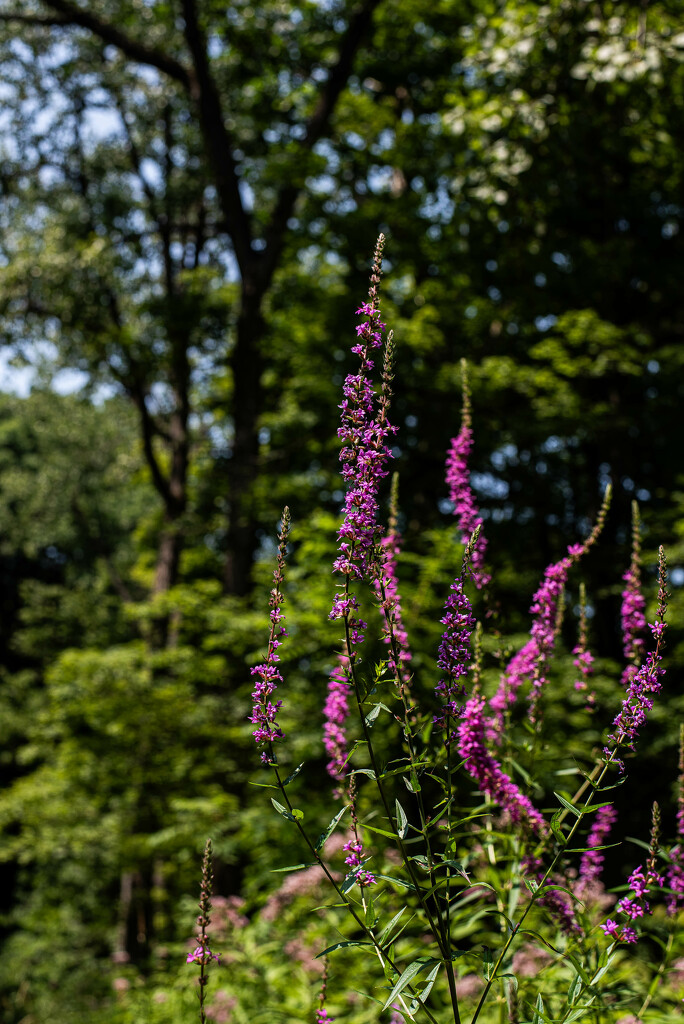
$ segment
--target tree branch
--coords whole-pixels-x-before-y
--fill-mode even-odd
[[[306,131],[302,144],[303,149],[310,151],[327,129],[339,97],[350,76],[354,60],[363,39],[372,24],[373,15],[382,0],[364,0],[350,20],[339,50],[338,58],[321,90],[317,104],[306,126]],[[265,235],[266,245],[263,262],[262,273],[268,282],[271,278],[281,254],[287,222],[291,216],[302,186],[295,184],[287,184],[280,191]]]
[[[154,67],[178,81],[187,91],[191,91],[193,83],[192,73],[179,61],[162,51],[144,44],[124,33],[120,29],[87,10],[83,9],[69,0],[41,0],[45,5],[56,12],[60,19],[47,24],[77,25],[90,31],[105,43],[115,46],[133,61]],[[11,20],[15,15],[10,14],[3,16],[3,20]],[[25,20],[20,14],[19,20]]]
[[[197,104],[202,132],[221,205],[228,224],[236,258],[244,280],[255,257],[251,249],[252,230],[249,216],[245,210],[239,190],[239,182],[230,133],[226,130],[219,91],[212,76],[207,56],[205,37],[197,18],[196,0],[183,0],[182,5],[186,41],[191,52],[194,68],[194,80],[191,95]]]

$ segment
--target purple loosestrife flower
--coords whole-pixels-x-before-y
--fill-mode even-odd
[[[645,602],[641,589],[640,566],[640,522],[637,502],[632,503],[632,554],[630,566],[623,578],[627,585],[622,594],[621,619],[623,642],[623,652],[628,664],[622,675],[623,685],[627,686],[634,677],[643,658],[645,644],[642,635],[646,627]]]
[[[440,712],[434,718],[434,724],[449,729],[449,721],[459,719],[465,711],[462,701],[466,694],[465,686],[459,681],[466,676],[470,660],[470,640],[475,623],[470,602],[463,590],[464,580],[467,576],[467,557],[461,576],[457,577],[451,587],[451,593],[445,602],[445,615],[440,621],[446,627],[439,646],[437,662],[444,675],[437,684],[435,691],[442,701]]]
[[[656,641],[655,649],[649,652],[644,663],[630,682],[620,710],[613,723],[613,731],[608,738],[612,744],[604,748],[605,759],[617,765],[621,773],[625,771],[624,762],[616,756],[621,747],[634,750],[639,730],[646,720],[647,714],[653,707],[653,697],[663,688],[660,680],[665,671],[658,666],[662,659],[661,652],[664,643],[666,600],[667,602],[665,557],[662,546],[659,550],[659,585],[657,621],[648,625]]]
[[[582,931],[575,917],[573,901],[566,892],[556,889],[546,893],[537,900],[538,904],[546,908],[557,922],[566,935],[580,935]],[[546,874],[543,862],[540,858],[533,855],[527,855],[523,860],[523,869],[533,875],[537,881],[541,883]],[[545,884],[551,884],[550,878]]]
[[[610,500],[610,488],[608,488],[596,523],[590,534],[582,544],[569,545],[565,558],[548,566],[540,586],[534,596],[530,611],[533,616],[530,639],[518,653],[512,658],[504,672],[497,693],[490,699],[490,706],[495,714],[488,731],[491,738],[503,735],[504,715],[515,703],[518,690],[526,679],[531,680],[532,688],[529,696],[530,706],[530,718],[534,723],[537,719],[537,708],[542,690],[547,681],[547,670],[555,645],[559,604],[562,599],[570,568],[583,556],[596,541],[603,527]]]
[[[466,546],[477,528],[482,526],[483,521],[479,514],[471,487],[468,463],[473,444],[473,438],[470,397],[466,372],[466,364],[464,359],[462,363],[463,381],[463,405],[460,431],[456,437],[452,438],[446,462],[446,482],[449,488],[449,497],[454,506],[453,514],[457,516],[461,535],[461,542]],[[477,541],[472,550],[471,561],[472,579],[479,590],[490,582],[491,576],[484,571],[484,558],[487,542],[480,528]]]
[[[348,673],[349,659],[345,656],[340,654],[339,663],[330,673],[326,700],[323,711],[325,720],[323,741],[325,750],[329,758],[326,768],[329,775],[338,782],[344,778],[344,769],[348,752],[345,724],[349,714],[349,690]]]
[[[393,672],[401,687],[407,687],[410,682],[409,666],[412,656],[408,643],[408,637],[402,618],[401,600],[398,589],[396,561],[400,552],[401,538],[397,525],[398,513],[398,476],[395,472],[393,476],[390,504],[390,515],[387,535],[381,540],[381,572],[374,584],[379,603],[385,618],[385,626],[382,636],[385,642],[390,647],[388,667]],[[396,652],[398,664],[394,661]]]
[[[604,861],[604,854],[596,848],[603,846],[617,818],[616,809],[611,805],[607,805],[598,809],[596,813],[586,841],[586,846],[590,848],[583,854],[580,862],[579,877],[576,889],[577,895],[581,896],[591,890],[599,881]]]
[[[376,884],[375,876],[366,870],[362,869],[363,859],[363,845],[358,834],[358,819],[356,811],[356,776],[352,775],[349,780],[348,789],[351,822],[353,837],[344,844],[343,849],[349,855],[345,858],[345,862],[352,870],[356,870],[355,881],[362,888]]]
[[[679,763],[678,794],[677,827],[677,844],[670,852],[671,861],[667,873],[667,883],[672,892],[667,899],[668,913],[672,915],[684,904],[684,724],[680,728]]]
[[[345,863],[353,869],[361,866],[363,862],[363,847],[361,842],[356,838],[345,843],[343,848],[349,854],[345,859]],[[374,876],[369,872],[365,870],[360,870],[355,878],[360,887],[366,887],[375,884],[376,880]]]
[[[290,514],[287,506],[283,512],[276,567],[274,571],[273,582],[269,603],[270,609],[270,631],[266,661],[251,669],[251,674],[257,677],[253,693],[253,711],[249,721],[257,727],[252,733],[257,744],[267,743],[267,749],[261,752],[261,761],[266,764],[276,763],[272,745],[284,735],[277,723],[276,716],[282,705],[282,700],[273,703],[270,699],[278,684],[283,682],[278,666],[279,658],[278,649],[287,633],[281,623],[284,617],[281,609],[283,598],[280,588],[284,578],[285,557],[290,525]]]
[[[458,727],[458,747],[460,755],[465,759],[465,768],[478,785],[479,789],[499,805],[513,823],[521,823],[529,827],[540,836],[547,835],[547,827],[543,817],[518,787],[503,770],[485,745],[484,697],[476,695],[467,701],[462,718]]]
[[[579,677],[574,684],[576,691],[586,691],[588,687],[588,681],[593,671],[594,656],[589,649],[587,643],[586,589],[583,582],[580,586],[580,617],[578,643],[573,649],[573,665],[578,669]],[[595,706],[596,694],[592,692],[587,695],[586,706],[588,710],[593,711]]]
[[[656,864],[659,846],[660,814],[658,804],[654,802],[652,812],[652,825],[649,855],[645,866],[635,868],[628,880],[630,893],[616,904],[617,912],[632,922],[650,913],[650,906],[646,898],[652,887],[661,888],[665,882],[656,869]],[[600,926],[605,934],[621,942],[634,944],[638,938],[637,933],[630,927],[610,919]]]
[[[338,434],[343,444],[340,457],[346,490],[343,522],[338,533],[339,554],[334,564],[334,569],[351,579],[372,579],[376,573],[375,560],[380,531],[377,521],[379,481],[388,473],[386,465],[392,454],[387,442],[395,429],[387,420],[385,403],[377,401],[369,374],[373,367],[371,351],[382,347],[382,333],[386,326],[381,322],[377,299],[384,239],[381,234],[376,248],[368,302],[363,304],[356,312],[366,318],[356,329],[358,341],[351,350],[360,358],[359,372],[345,379],[341,423]],[[348,617],[350,611],[338,603],[333,606],[332,618]]]

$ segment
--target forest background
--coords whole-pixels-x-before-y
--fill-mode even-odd
[[[293,514],[285,725],[298,726],[297,756],[319,766],[321,803],[327,792],[320,715],[338,631],[327,619],[333,586],[329,570],[342,498],[336,432],[356,308],[367,289],[369,256],[379,230],[388,237],[381,309],[397,340],[394,416],[404,551],[398,568],[418,666],[429,672],[439,637],[440,609],[461,555],[444,483],[444,455],[460,421],[461,357],[469,360],[476,442],[471,477],[485,522],[502,650],[519,647],[529,626],[529,602],[545,567],[586,532],[610,480],[616,493],[602,541],[584,564],[599,699],[616,703],[610,677],[621,657],[620,578],[630,562],[630,503],[637,498],[643,520],[647,596],[654,600],[656,545],[667,547],[672,595],[666,690],[641,745],[637,799],[618,809],[626,832],[646,839],[651,800],[658,795],[671,815],[684,665],[684,345],[684,33],[679,2],[390,0],[230,3],[213,0],[3,0],[0,4],[0,327],[5,354],[31,391],[0,396],[1,683],[0,1003],[3,1021],[106,1021],[163,1019],[183,977],[202,847],[210,834],[216,855],[216,891],[242,923],[264,905],[282,859],[277,817],[265,811],[263,791],[248,784],[258,760],[250,733],[250,670],[264,650],[275,531],[284,504]],[[552,707],[550,753],[573,750],[572,658],[566,655],[568,683]],[[274,956],[260,980],[267,1001],[287,961]],[[575,642],[578,609],[570,600],[563,633],[569,650]],[[627,864],[624,851],[608,858],[614,881]]]

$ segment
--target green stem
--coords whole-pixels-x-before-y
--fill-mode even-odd
[[[345,905],[356,922],[371,942],[381,962],[386,961],[392,969],[400,976],[401,972],[393,960],[382,948],[372,930],[358,914],[351,900],[342,891],[303,827],[299,819],[293,815],[293,819],[305,844],[338,896]],[[293,806],[280,776],[279,767],[272,759],[272,764],[280,792],[289,812],[293,813]],[[413,998],[419,1002],[429,1020],[434,1024],[438,1024],[437,1020],[420,998],[410,984],[406,986]]]

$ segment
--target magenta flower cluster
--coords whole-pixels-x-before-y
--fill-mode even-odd
[[[343,479],[347,488],[344,509],[344,518],[338,534],[339,553],[333,568],[353,579],[363,579],[371,576],[379,529],[377,521],[379,481],[387,475],[386,464],[393,454],[386,441],[396,431],[378,409],[372,383],[368,376],[373,367],[370,351],[383,347],[382,334],[386,325],[379,320],[380,312],[373,302],[363,304],[356,313],[368,318],[356,328],[359,341],[351,350],[361,358],[359,372],[346,378],[344,386],[344,399],[341,405],[342,421],[338,433],[343,445],[340,455]],[[345,611],[338,605],[333,608],[332,617],[340,617]]]
[[[440,622],[446,627],[439,645],[437,663],[444,674],[434,690],[443,703],[440,711],[434,718],[434,724],[447,728],[449,721],[460,718],[465,710],[461,701],[466,694],[465,686],[459,681],[467,675],[470,658],[470,639],[475,623],[470,602],[464,591],[465,572],[451,584],[451,593],[445,602],[445,614]]]
[[[347,667],[350,659],[340,655],[339,664],[332,670],[328,681],[327,696],[324,706],[324,725],[323,738],[324,748],[329,758],[326,768],[327,772],[333,779],[341,781],[344,776],[344,771],[347,755],[347,739],[345,726],[349,713],[349,684],[347,678]]]
[[[405,684],[409,683],[410,675],[408,667],[412,657],[408,642],[408,636],[403,622],[396,568],[396,562],[400,549],[401,537],[395,525],[391,524],[388,532],[381,542],[381,579],[377,579],[374,585],[381,607],[384,611],[386,624],[381,638],[390,646],[388,668]],[[393,644],[398,655],[398,664],[394,660]]]
[[[279,539],[278,555],[269,602],[270,610],[270,630],[267,654],[265,662],[251,669],[251,674],[257,678],[252,695],[253,701],[253,709],[249,721],[257,727],[252,733],[257,744],[267,744],[268,749],[261,752],[261,759],[264,764],[274,763],[273,743],[283,738],[284,734],[275,719],[282,705],[282,700],[273,702],[271,698],[279,683],[284,682],[278,666],[279,660],[278,650],[284,638],[288,635],[281,624],[284,618],[281,607],[283,599],[280,588],[284,578],[285,558],[290,522],[289,509],[285,508],[282,520],[282,527]]]
[[[578,544],[569,546],[567,555],[558,562],[547,567],[541,584],[534,596],[530,611],[534,617],[529,640],[525,645],[511,660],[504,672],[497,692],[490,701],[490,706],[495,713],[498,733],[502,731],[504,714],[515,702],[518,690],[527,678],[532,682],[531,702],[533,721],[541,691],[547,680],[547,668],[555,643],[556,620],[559,600],[565,588],[570,567],[584,552],[586,546]]]
[[[605,756],[619,767],[620,771],[624,773],[624,762],[616,757],[616,752],[622,748],[633,749],[639,730],[646,720],[647,712],[653,708],[653,697],[663,688],[660,680],[665,670],[659,667],[661,659],[660,650],[666,626],[662,620],[648,625],[656,641],[656,648],[648,654],[645,662],[629,683],[627,694],[613,723],[613,731],[608,738],[613,744],[604,748]]]
[[[604,861],[604,853],[597,848],[603,846],[617,818],[616,809],[611,805],[606,805],[597,810],[587,837],[586,846],[590,848],[581,856],[577,893],[580,897],[590,891],[592,887],[599,881]]]
[[[459,433],[451,442],[446,464],[446,481],[449,488],[449,497],[454,506],[454,514],[458,519],[462,544],[467,545],[476,528],[484,522],[479,514],[470,484],[468,461],[473,445],[473,434],[470,421],[470,413],[467,389],[464,391],[464,403],[462,423]],[[481,529],[472,551],[471,561],[472,579],[479,590],[490,582],[491,576],[484,571],[484,559],[487,542]]]
[[[361,868],[363,861],[363,847],[357,836],[344,844],[343,849],[349,854],[345,859],[345,863],[353,869]],[[373,874],[362,868],[356,875],[356,882],[361,888],[376,884],[376,880]]]
[[[622,593],[621,620],[623,643],[623,652],[628,664],[623,673],[622,678],[623,685],[628,685],[636,673],[637,667],[642,659],[645,645],[642,634],[646,626],[645,609],[645,601],[641,590],[639,569],[638,562],[633,562],[628,571],[624,574],[623,579],[627,585]]]
[[[504,810],[511,822],[524,824],[540,835],[547,834],[547,827],[542,815],[503,770],[498,762],[485,745],[484,697],[478,695],[467,700],[461,721],[458,728],[458,747],[460,755],[464,758],[466,770],[477,783],[479,790],[487,795]]]
[[[212,961],[210,960],[218,961],[220,957],[220,954],[214,954],[208,947],[204,947],[200,945],[195,948],[193,952],[188,954],[186,958],[186,963],[191,963],[195,962],[206,965]]]
[[[630,894],[619,901],[616,906],[617,912],[633,922],[646,914],[650,913],[650,906],[646,898],[653,886],[660,888],[665,883],[662,877],[650,864],[645,868],[637,867],[628,880]],[[638,938],[636,931],[630,926],[609,918],[601,927],[605,934],[620,942],[632,944],[636,942]]]

